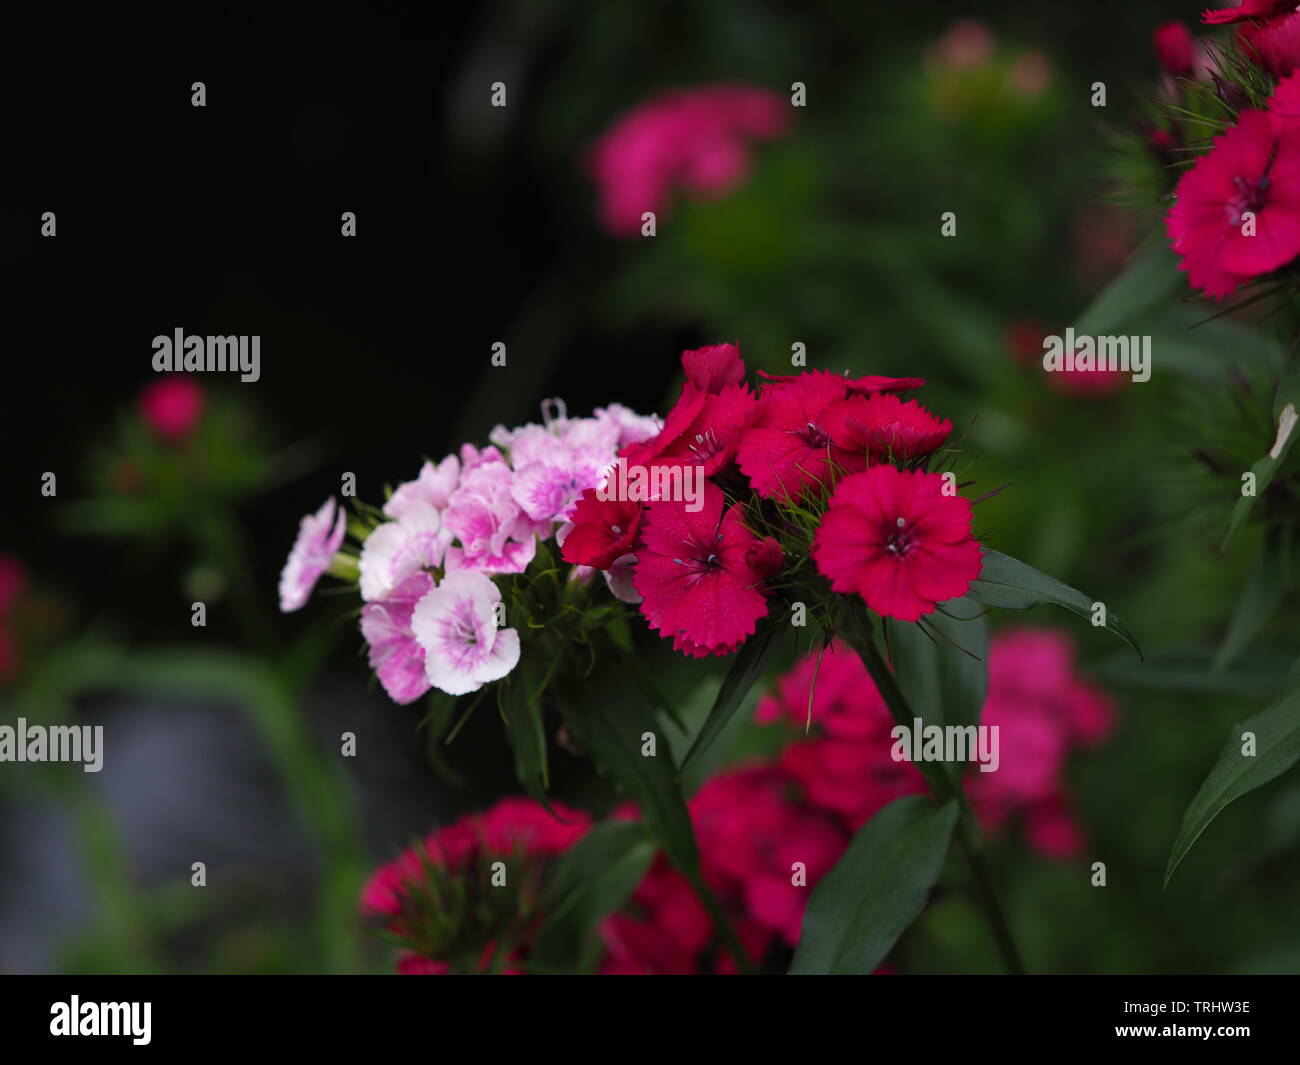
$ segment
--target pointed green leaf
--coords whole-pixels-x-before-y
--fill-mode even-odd
[[[1281,529],[1271,530],[1256,558],[1252,571],[1240,595],[1222,645],[1214,660],[1213,669],[1218,672],[1231,663],[1245,649],[1274,614],[1290,586],[1293,577],[1290,538]]]
[[[1232,801],[1267,783],[1286,771],[1300,759],[1300,689],[1292,689],[1281,700],[1262,712],[1234,726],[1214,766],[1187,810],[1171,853],[1165,876],[1166,887],[1179,864],[1211,821]],[[1254,756],[1243,754],[1244,736],[1248,731],[1256,737]]]
[[[986,605],[1008,609],[1026,610],[1043,603],[1053,603],[1091,620],[1094,601],[1082,592],[1044,574],[1016,559],[993,550],[985,550],[980,577],[971,586],[966,597]],[[1133,636],[1121,623],[1113,611],[1106,609],[1106,627],[1125,641],[1141,656],[1141,649]]]
[[[1125,269],[1101,292],[1090,306],[1076,319],[1074,329],[1077,336],[1095,336],[1116,334],[1142,313],[1171,297],[1181,287],[1182,275],[1178,272],[1176,258],[1161,234],[1150,239],[1136,254]]]
[[[896,941],[921,912],[940,873],[959,810],[955,799],[936,807],[926,798],[911,795],[883,807],[855,836],[845,854],[814,890],[805,914],[800,941],[790,969],[790,974],[869,974],[881,963]]]

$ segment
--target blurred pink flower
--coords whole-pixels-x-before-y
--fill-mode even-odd
[[[189,376],[171,375],[153,382],[144,388],[138,397],[138,406],[141,417],[154,433],[166,442],[175,443],[182,441],[192,433],[201,419],[206,403],[206,397],[202,388]]]
[[[694,198],[724,198],[746,180],[752,165],[751,141],[769,141],[784,134],[790,123],[788,107],[780,96],[768,90],[741,84],[722,84],[668,92],[642,104],[620,118],[593,147],[587,165],[600,190],[602,223],[613,236],[635,236],[641,229],[643,212],[650,211],[662,218],[670,209],[669,196],[676,188]]]
[[[302,518],[298,535],[281,574],[279,585],[280,608],[282,612],[293,612],[304,606],[321,575],[326,571],[344,539],[346,528],[346,514],[331,495],[317,512]]]

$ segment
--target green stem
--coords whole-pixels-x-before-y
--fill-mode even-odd
[[[953,799],[959,803],[960,815],[956,831],[958,843],[970,867],[977,897],[985,911],[1005,967],[1011,974],[1024,975],[1025,968],[992,881],[984,856],[980,834],[971,809],[963,793],[960,776],[950,773],[946,763],[923,761],[917,765],[935,797],[941,800]],[[847,636],[864,663],[897,724],[914,727],[915,716],[889,667],[879,652],[868,622],[851,626]]]

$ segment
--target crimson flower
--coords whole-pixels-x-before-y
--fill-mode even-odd
[[[1202,13],[1202,22],[1209,24],[1227,24],[1257,18],[1267,17],[1295,5],[1291,0],[1243,0],[1239,6],[1217,9],[1208,9]]]
[[[859,594],[876,613],[912,623],[933,610],[937,603],[963,595],[980,573],[982,562],[980,546],[971,536],[971,505],[967,499],[943,494],[945,479],[937,473],[905,471],[884,463],[843,479],[833,494],[813,541],[812,555],[820,572],[830,580],[833,591]]]
[[[1153,37],[1153,45],[1159,61],[1165,72],[1175,77],[1189,75],[1193,72],[1194,56],[1194,41],[1190,32],[1184,24],[1175,20],[1160,25],[1155,31]]]
[[[1300,252],[1300,129],[1260,111],[1242,112],[1238,124],[1214,139],[1214,145],[1182,176],[1176,189],[1177,202],[1166,218],[1167,232],[1192,285],[1219,299],[1229,294],[1242,282],[1285,265]]]
[[[570,564],[590,566],[602,570],[608,570],[618,558],[632,550],[640,522],[642,508],[638,502],[613,499],[605,500],[599,498],[597,489],[588,489],[576,502],[572,516],[573,526],[568,533],[561,548],[561,557]]]
[[[764,387],[754,421],[740,440],[736,461],[756,492],[765,498],[783,500],[800,498],[829,480],[833,463],[853,473],[866,468],[866,456],[835,445],[826,418],[833,405],[846,398],[846,380],[828,371],[814,371]]]
[[[754,632],[758,620],[767,612],[766,597],[758,586],[764,574],[754,568],[753,546],[761,541],[743,523],[740,504],[726,508],[722,490],[710,482],[705,482],[702,509],[692,513],[684,502],[665,500],[648,504],[632,583],[642,598],[641,609],[651,628],[674,640],[674,648],[692,657],[729,654]]]
[[[719,393],[726,385],[739,385],[745,380],[745,366],[740,356],[738,344],[723,343],[682,352],[682,362],[688,381],[697,388],[710,393]]]
[[[950,420],[939,420],[914,400],[903,401],[891,394],[878,393],[868,396],[855,395],[831,405],[824,416],[833,444],[858,455],[869,454],[872,460],[908,460],[928,454],[943,444],[953,427]]]

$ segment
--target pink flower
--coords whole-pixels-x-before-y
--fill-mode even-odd
[[[14,603],[27,587],[27,572],[22,563],[15,557],[0,553],[0,681],[7,681],[17,673],[21,660],[21,651],[18,643],[12,634],[11,620],[8,616]]]
[[[536,553],[535,525],[513,497],[514,474],[504,462],[488,460],[476,463],[463,472],[459,486],[451,496],[443,517],[444,527],[460,542],[445,553],[448,570],[468,569],[483,573],[522,573]]]
[[[1176,20],[1164,23],[1155,30],[1153,36],[1153,46],[1162,69],[1172,77],[1189,76],[1193,71],[1195,43],[1190,32],[1184,24]]]
[[[878,393],[867,396],[855,395],[830,405],[822,416],[834,445],[856,455],[869,455],[873,461],[906,461],[929,454],[944,443],[952,429],[952,421],[938,419],[914,400],[903,401],[893,394]]]
[[[844,479],[834,492],[814,538],[812,554],[820,572],[830,580],[833,591],[859,594],[876,613],[911,622],[932,611],[938,603],[962,596],[980,573],[982,561],[979,545],[971,536],[971,505],[964,498],[944,494],[945,479],[939,474],[899,470],[890,465],[879,465]]]
[[[140,394],[138,402],[141,417],[155,434],[168,443],[179,443],[191,434],[201,419],[206,403],[204,391],[191,377],[179,375],[164,377],[146,386]]]
[[[855,831],[887,804],[902,796],[927,792],[924,776],[910,762],[893,760],[889,732],[892,722],[887,715],[865,719],[872,731],[870,739],[856,740],[829,736],[792,743],[780,754],[779,768],[798,784],[806,800],[815,807],[829,811],[842,817],[849,829]]]
[[[655,415],[643,416],[620,404],[615,403],[603,408],[596,408],[593,412],[593,418],[598,421],[609,423],[616,428],[615,446],[619,447],[643,441],[657,435],[662,427],[662,421]]]
[[[767,90],[741,85],[719,85],[667,93],[632,110],[603,135],[590,154],[589,169],[600,190],[602,221],[609,232],[617,236],[634,236],[641,230],[643,212],[650,211],[662,218],[668,214],[670,193],[677,188],[696,198],[718,198],[728,195],[747,178],[751,165],[750,141],[774,139],[784,133],[789,123],[789,110],[781,97]]]
[[[278,586],[281,612],[294,612],[304,606],[321,575],[325,572],[342,543],[346,530],[346,513],[337,507],[334,498],[330,497],[317,512],[302,518],[298,535],[281,574]]]
[[[798,943],[804,910],[813,887],[833,866],[848,844],[848,834],[838,821],[822,811],[791,801],[783,774],[773,766],[756,766],[723,772],[710,779],[689,803],[700,846],[704,875],[724,897],[739,903],[745,916],[780,936],[792,947]],[[805,884],[794,884],[796,863],[802,863]]]
[[[784,718],[802,730],[809,722],[825,734],[844,739],[860,740],[881,735],[881,726],[891,721],[887,709],[859,656],[843,644],[834,643],[823,652],[815,650],[801,657],[793,669],[778,680],[775,691],[765,696],[756,709],[756,720],[765,725]],[[810,695],[814,700],[810,710]]]
[[[640,503],[600,499],[594,488],[584,493],[574,507],[572,528],[566,533],[561,550],[562,558],[569,563],[607,570],[621,557],[629,553],[634,545],[640,524],[642,508]]]
[[[1239,5],[1218,9],[1208,9],[1203,13],[1202,20],[1208,24],[1224,24],[1238,22],[1248,19],[1266,17],[1293,6],[1292,0],[1243,0]]]
[[[643,547],[638,549],[633,584],[642,598],[641,611],[653,629],[674,640],[674,648],[693,657],[730,654],[754,632],[758,619],[767,612],[766,596],[758,587],[761,578],[750,566],[749,547],[759,539],[745,527],[739,503],[724,511],[725,501],[721,488],[705,481],[702,508],[692,514],[681,501],[659,501],[648,505],[643,528]]]
[[[452,494],[459,483],[460,463],[455,454],[445,457],[437,466],[430,462],[424,463],[416,480],[404,483],[398,487],[383,508],[385,515],[397,521],[418,513],[420,508],[428,507],[440,513],[445,510]]]
[[[756,492],[768,499],[796,500],[828,483],[835,465],[853,473],[866,468],[866,457],[839,447],[831,437],[828,416],[847,393],[847,380],[827,371],[814,371],[764,387],[755,417],[740,439],[736,461]]]
[[[560,441],[552,441],[548,454],[516,468],[511,485],[512,496],[529,518],[544,523],[570,520],[575,503],[583,493],[600,483],[603,462],[580,451],[573,450]]]
[[[495,607],[501,600],[500,591],[492,580],[481,573],[469,571],[447,573],[440,585],[427,592],[414,608],[409,627],[425,653],[425,673],[430,684],[452,695],[466,694],[507,675],[517,665],[520,655],[519,635],[515,629],[497,628]]]
[[[1214,140],[1214,145],[1180,178],[1176,190],[1177,202],[1165,220],[1168,234],[1192,285],[1220,300],[1245,281],[1283,266],[1300,253],[1300,130],[1255,110],[1241,113],[1238,124]]]
[[[706,476],[713,476],[728,466],[735,457],[738,446],[755,410],[756,400],[746,385],[727,384],[717,393],[704,392],[688,382],[679,400],[667,417],[663,429],[657,437],[627,449],[626,458],[628,466],[679,465],[702,465]]]
[[[426,656],[412,629],[412,616],[416,605],[434,585],[432,577],[423,571],[407,576],[386,598],[368,603],[361,609],[360,628],[369,648],[369,662],[389,696],[400,705],[409,704],[425,694],[430,688],[425,666]]]
[[[415,502],[403,508],[404,517],[399,521],[382,523],[369,533],[363,544],[359,562],[360,592],[363,600],[368,602],[386,597],[408,577],[423,570],[441,565],[451,537],[450,532],[442,527],[442,515],[427,503]]]

